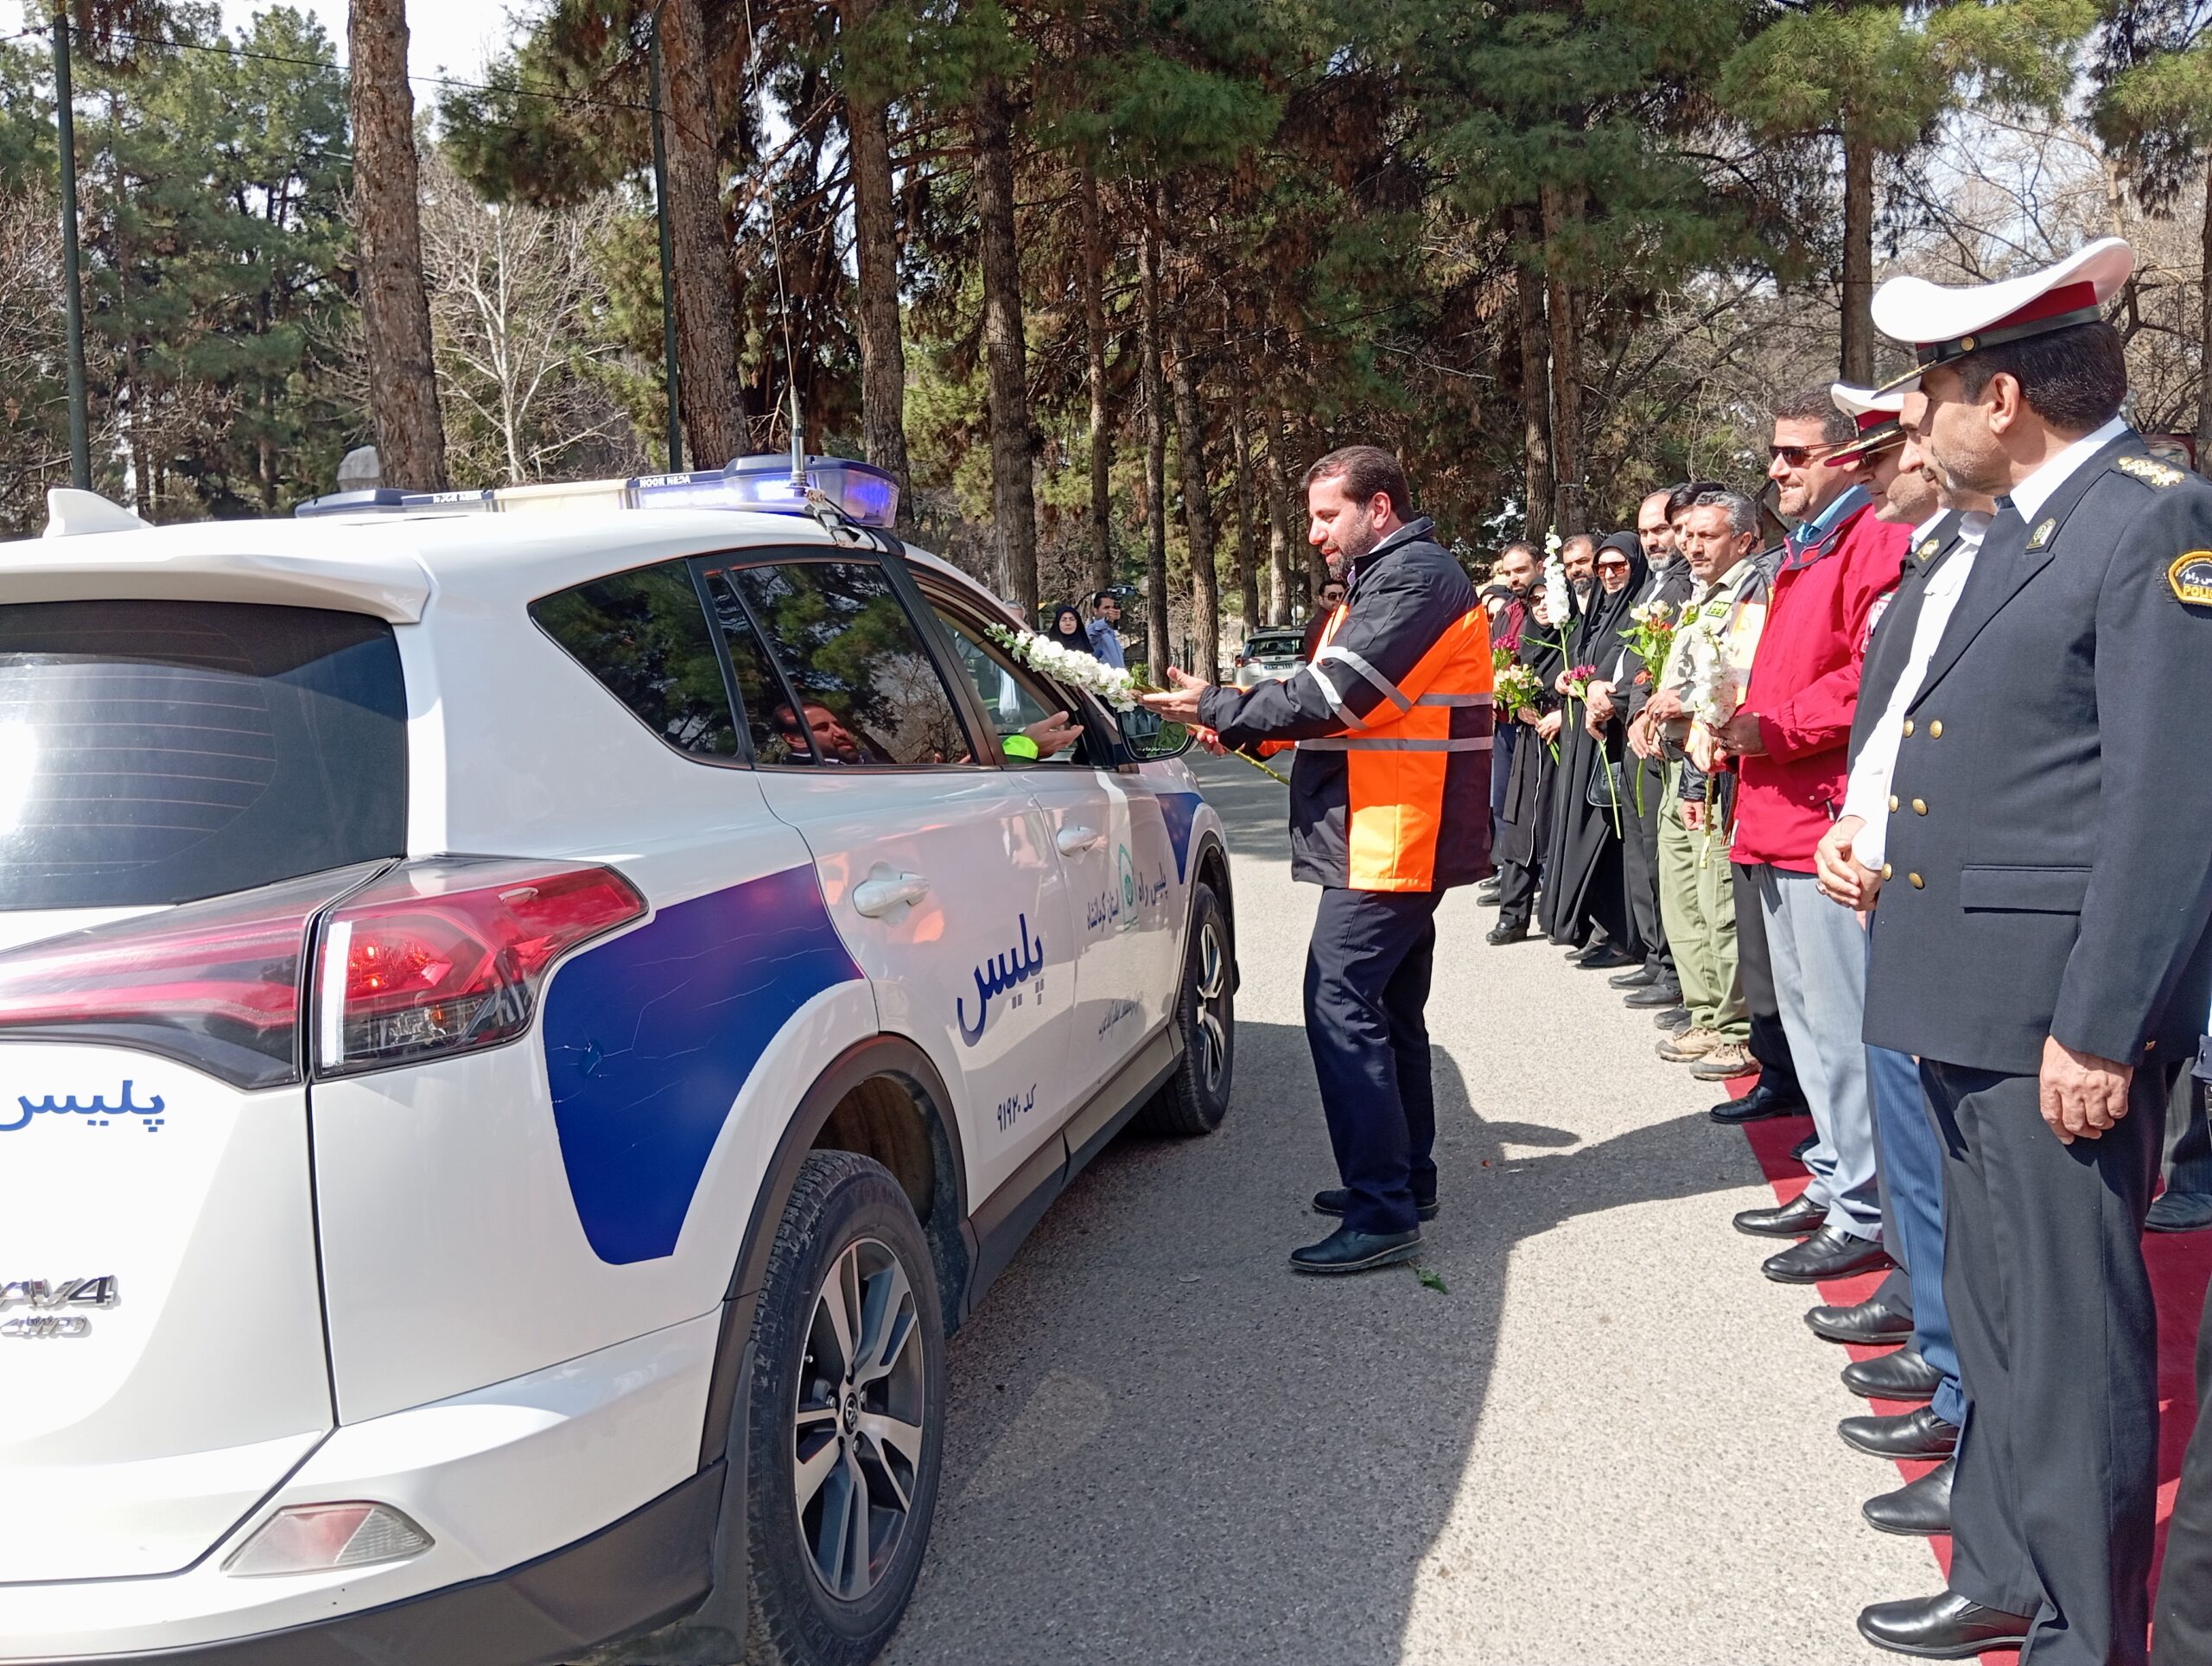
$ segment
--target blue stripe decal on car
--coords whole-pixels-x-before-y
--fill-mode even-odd
[[[576,956],[558,970],[545,997],[543,1031],[556,1132],[574,1201],[588,1243],[603,1262],[623,1264],[671,1255],[711,1150],[743,1084],[777,1033],[811,998],[837,983],[862,977],[834,928],[811,867],[798,867],[661,909],[647,925]]]
[[[1202,801],[1202,795],[1195,792],[1157,792],[1156,797],[1176,855],[1179,881],[1187,881],[1187,857],[1192,832],[1197,811]]]

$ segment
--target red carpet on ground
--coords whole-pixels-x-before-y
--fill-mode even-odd
[[[2182,1234],[2145,1234],[2145,1250],[2158,1308],[2161,1413],[2158,1536],[2153,1567],[2154,1590],[2183,1454],[2196,1421],[2194,1355],[2208,1281],[2212,1279],[2212,1230]],[[1745,1129],[1754,1152],[1779,1201],[1787,1202],[1802,1192],[1808,1176],[1789,1153],[1813,1129],[1809,1118],[1801,1116],[1759,1121]],[[1881,1281],[1878,1274],[1818,1286],[1820,1300],[1835,1304],[1854,1303],[1870,1295]],[[1943,1536],[1929,1541],[1937,1561],[1948,1577],[1951,1541]],[[1898,1464],[1905,1479],[1916,1478],[1934,1467],[1926,1464]],[[1872,1404],[1876,1412],[1897,1413],[1913,1408],[1906,1404],[1877,1401]],[[2016,1663],[2018,1655],[2010,1650],[1983,1656],[1988,1663]],[[1853,1347],[1847,1351],[1852,1358],[1871,1358],[1883,1350]],[[1754,1078],[1730,1084],[1731,1092],[1746,1091]],[[1887,1489],[1869,1478],[1868,1497]],[[1906,1598],[1928,1593],[1899,1591],[1891,1595]]]

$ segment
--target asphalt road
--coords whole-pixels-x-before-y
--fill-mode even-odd
[[[1491,915],[1463,890],[1446,901],[1433,1002],[1444,1214],[1428,1228],[1423,1259],[1442,1291],[1403,1269],[1338,1281],[1297,1278],[1284,1255],[1325,1230],[1305,1200],[1334,1179],[1300,1014],[1300,976],[1316,893],[1289,882],[1281,787],[1232,760],[1205,760],[1200,772],[1231,830],[1241,970],[1233,1110],[1216,1135],[1181,1143],[1124,1136],[1056,1205],[951,1348],[950,1438],[935,1531],[916,1599],[888,1662],[1339,1663],[1863,1663],[1888,1658],[1859,1643],[1851,1620],[1865,1602],[1935,1591],[1941,1578],[1924,1543],[1878,1536],[1858,1518],[1864,1497],[1897,1485],[1895,1469],[1845,1449],[1833,1424],[1861,1408],[1836,1381],[1846,1358],[1799,1322],[1812,1297],[1759,1276],[1760,1244],[1730,1230],[1730,1212],[1770,1199],[1744,1138],[1703,1115],[1717,1094],[1655,1057],[1653,1025],[1548,946],[1484,944]]]

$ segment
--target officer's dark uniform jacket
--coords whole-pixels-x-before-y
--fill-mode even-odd
[[[1424,517],[1402,528],[1357,563],[1345,601],[1332,619],[1313,664],[1292,677],[1243,691],[1214,687],[1201,697],[1198,720],[1233,747],[1296,741],[1290,799],[1294,877],[1308,882],[1370,891],[1425,892],[1468,883],[1491,874],[1488,806],[1493,678],[1487,616],[1459,563],[1430,536],[1433,524]]]
[[[2085,460],[2026,524],[2007,509],[1995,518],[1903,727],[1867,986],[1864,1036],[1871,1043],[1952,1065],[2014,1074],[2036,1073],[2046,1035],[2083,1052],[2132,1064],[2188,1048],[2201,1030],[2212,980],[2212,781],[2191,741],[2212,705],[2212,482],[2151,459],[2139,436],[2129,431]]]
[[[1848,743],[1847,758],[1855,765],[1876,723],[1879,722],[1909,662],[1929,579],[1959,543],[1965,517],[1958,511],[1945,512],[1907,553],[1898,585],[1877,620],[1863,656],[1859,696]]]

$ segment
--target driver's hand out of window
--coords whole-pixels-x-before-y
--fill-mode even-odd
[[[1002,737],[1002,748],[1011,760],[1040,760],[1052,757],[1083,738],[1084,728],[1065,709],[1031,724],[1014,734]]]

